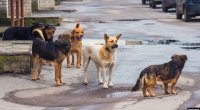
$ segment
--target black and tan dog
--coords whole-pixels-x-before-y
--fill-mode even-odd
[[[53,36],[56,30],[55,26],[48,24],[46,24],[43,29],[34,29],[32,33],[33,33],[33,35],[34,39],[39,38],[40,38],[45,41],[53,41]],[[46,62],[46,60],[42,60],[42,62],[45,66],[46,63],[49,63],[49,65],[53,65],[53,62]]]
[[[49,42],[41,40],[43,39],[37,38],[33,41],[32,49],[33,61],[33,71],[32,78],[33,80],[40,79],[41,70],[42,66],[42,62],[38,60],[41,58],[45,60],[51,61],[54,62],[55,72],[55,79],[56,83],[58,86],[62,85],[61,74],[61,68],[63,60],[66,58],[67,53],[68,53],[71,46],[71,44],[70,40],[66,39],[61,37],[57,40],[53,42],[51,41]],[[37,71],[37,66],[39,63],[39,67]],[[38,71],[38,75],[37,73]]]
[[[146,97],[151,96],[151,97],[155,96],[155,95],[152,90],[152,88],[156,85],[156,81],[160,81],[163,82],[164,86],[165,94],[169,94],[170,92],[173,94],[177,94],[175,87],[176,84],[178,79],[181,74],[182,70],[187,59],[187,56],[185,55],[180,55],[174,54],[171,58],[172,60],[166,63],[159,65],[153,65],[149,66],[146,68],[141,72],[139,77],[135,85],[132,89],[132,91],[135,91],[140,89],[141,86],[142,88],[142,89],[144,97]],[[169,93],[168,88],[168,83],[171,83],[171,90]],[[148,92],[149,94],[146,93]]]
[[[42,23],[37,22],[32,24],[34,25],[30,27],[11,27],[7,29],[4,33],[2,37],[2,40],[33,40],[33,38],[34,38],[32,33],[34,29],[43,29],[43,27],[44,27]]]

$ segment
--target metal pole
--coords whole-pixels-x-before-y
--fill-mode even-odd
[[[14,3],[13,5],[14,1],[15,0],[10,0],[10,8],[11,20],[11,26],[14,26],[15,25],[14,20]]]
[[[24,26],[24,0],[21,0],[21,26]]]
[[[17,26],[20,26],[20,8],[19,10],[20,6],[20,1],[18,0],[16,0],[16,16]]]

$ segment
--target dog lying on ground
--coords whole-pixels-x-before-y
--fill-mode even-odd
[[[39,61],[39,58],[53,62],[54,62],[55,72],[55,78],[56,84],[57,86],[61,86],[63,83],[61,79],[61,71],[62,63],[70,49],[71,45],[71,43],[69,39],[66,39],[61,37],[57,40],[53,42],[51,41],[48,42],[46,41],[41,40],[43,39],[37,38],[33,41],[32,49],[33,63],[33,71],[32,78],[33,80],[40,79],[40,76],[42,67],[42,63],[43,62]],[[39,67],[37,70],[37,66],[39,63]],[[37,73],[38,71],[38,75]]]
[[[121,36],[121,34],[118,35],[114,37],[110,37],[106,34],[104,34],[104,37],[105,43],[102,47],[102,45],[86,45],[85,50],[84,48],[83,54],[84,64],[83,62],[84,68],[84,84],[88,85],[87,74],[87,69],[91,58],[95,64],[97,69],[97,73],[98,79],[100,84],[103,84],[103,88],[113,87],[112,78],[112,76],[114,69],[116,57],[115,54],[116,48],[118,48],[118,46],[117,42]],[[106,69],[109,69],[109,79],[107,84],[106,72]],[[103,79],[102,81],[102,77],[103,75]]]
[[[149,66],[143,70],[142,71],[135,85],[132,89],[132,91],[135,91],[140,89],[141,86],[142,88],[142,89],[144,97],[146,97],[151,96],[151,97],[155,96],[155,95],[152,90],[152,88],[156,85],[156,81],[160,81],[163,82],[164,86],[164,88],[165,94],[169,94],[170,92],[173,94],[177,94],[175,87],[176,84],[178,79],[181,74],[182,70],[187,59],[187,56],[185,55],[180,55],[174,54],[171,58],[172,60],[166,63],[159,65],[153,65]],[[168,88],[168,83],[171,83],[171,90],[169,93]],[[149,95],[147,93],[148,91]]]
[[[80,68],[82,57],[82,38],[84,34],[83,28],[81,28],[79,22],[77,25],[76,23],[76,28],[72,30],[74,31],[71,32],[71,39],[72,45],[70,51],[67,56],[67,67],[70,68],[72,64],[73,65],[74,65],[74,55],[72,54],[76,53],[77,55],[76,67],[79,68]],[[70,53],[72,56],[72,63],[70,61]]]
[[[35,29],[43,29],[43,24],[37,22],[32,24],[34,25],[30,27],[11,27],[6,30],[3,35],[2,40],[33,40],[32,30],[33,31]]]
[[[40,29],[35,29],[33,30],[33,34],[34,40],[36,38],[40,38],[45,41],[53,41],[53,36],[55,32],[56,29],[55,26],[48,24],[46,24],[42,30]],[[47,64],[45,63],[49,63],[49,65],[53,65],[53,62],[47,62],[45,61],[47,60],[42,60],[42,62],[45,66]]]

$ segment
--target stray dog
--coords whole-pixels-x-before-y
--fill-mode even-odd
[[[155,95],[152,90],[152,88],[156,85],[156,81],[160,81],[163,82],[164,86],[165,94],[169,94],[168,87],[168,83],[171,83],[171,93],[173,94],[177,94],[175,87],[176,84],[178,79],[181,74],[183,68],[187,59],[187,56],[185,55],[180,55],[174,54],[171,58],[172,60],[166,63],[159,65],[153,65],[149,66],[146,68],[141,72],[139,77],[135,85],[132,89],[132,91],[135,91],[140,89],[141,86],[142,88],[142,89],[144,97],[148,97],[149,96],[154,97]],[[148,91],[149,95],[147,93]]]
[[[34,38],[32,34],[32,31],[35,29],[43,29],[43,24],[37,22],[32,24],[34,25],[30,27],[11,27],[6,30],[3,35],[2,40],[33,40]]]
[[[113,87],[112,78],[112,76],[115,64],[116,57],[115,54],[116,48],[118,48],[118,46],[117,42],[121,36],[121,34],[118,35],[114,37],[110,37],[106,34],[104,34],[104,37],[105,43],[102,47],[102,45],[88,45],[86,46],[84,51],[83,52],[84,64],[83,62],[84,68],[84,84],[88,85],[87,74],[87,69],[91,58],[95,64],[97,69],[97,73],[98,79],[100,84],[103,84],[103,88]],[[106,69],[109,69],[109,79],[107,84],[106,72]],[[103,75],[103,79],[102,81],[102,77]]]
[[[82,57],[82,38],[84,34],[83,28],[81,28],[79,22],[77,25],[76,23],[76,28],[72,30],[74,31],[71,32],[71,39],[72,45],[70,51],[67,56],[67,67],[70,68],[72,64],[73,65],[74,65],[74,58],[73,54],[75,53],[77,54],[77,58],[76,67],[79,68],[80,68]],[[72,56],[72,63],[70,61],[70,53]]]
[[[53,41],[53,36],[55,32],[56,29],[55,26],[48,24],[47,23],[44,27],[44,29],[40,30],[42,29],[34,29],[33,32],[34,39],[39,38],[40,38],[45,41]],[[46,60],[42,60],[42,62],[45,66],[47,64],[45,63],[49,63],[50,66],[54,64],[52,63],[54,62],[46,62]]]
[[[41,40],[43,39],[37,38],[33,41],[32,49],[33,63],[33,71],[32,78],[33,80],[40,79],[41,70],[42,66],[42,62],[38,60],[40,59],[38,58],[42,58],[42,59],[54,62],[55,72],[55,78],[56,84],[57,86],[61,86],[63,83],[61,79],[61,71],[62,63],[70,49],[71,45],[70,41],[67,39],[61,37],[57,40],[53,42],[42,41],[44,40]],[[37,66],[39,62],[39,67],[37,71]],[[38,71],[38,75],[37,73]]]

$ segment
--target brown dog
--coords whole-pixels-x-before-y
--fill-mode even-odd
[[[156,81],[160,81],[163,82],[164,86],[165,94],[169,94],[168,87],[168,83],[171,83],[171,93],[173,94],[177,94],[176,89],[175,91],[175,86],[179,77],[180,76],[185,63],[187,59],[187,56],[185,55],[180,55],[174,54],[171,58],[172,60],[166,63],[159,65],[153,65],[149,66],[146,68],[141,72],[139,77],[135,85],[132,89],[132,91],[135,91],[140,89],[141,86],[142,88],[142,89],[144,97],[148,97],[150,95],[151,97],[155,96],[155,95],[152,90],[152,88],[156,85]],[[147,93],[148,91],[149,95]]]
[[[70,51],[67,56],[67,67],[70,68],[72,64],[73,65],[74,65],[74,58],[73,54],[75,53],[77,54],[77,58],[76,67],[79,68],[80,68],[82,57],[82,38],[84,34],[83,28],[81,28],[79,22],[77,25],[76,23],[76,28],[72,30],[74,31],[71,32],[71,41],[72,45]],[[72,63],[70,61],[70,54],[72,54]]]

